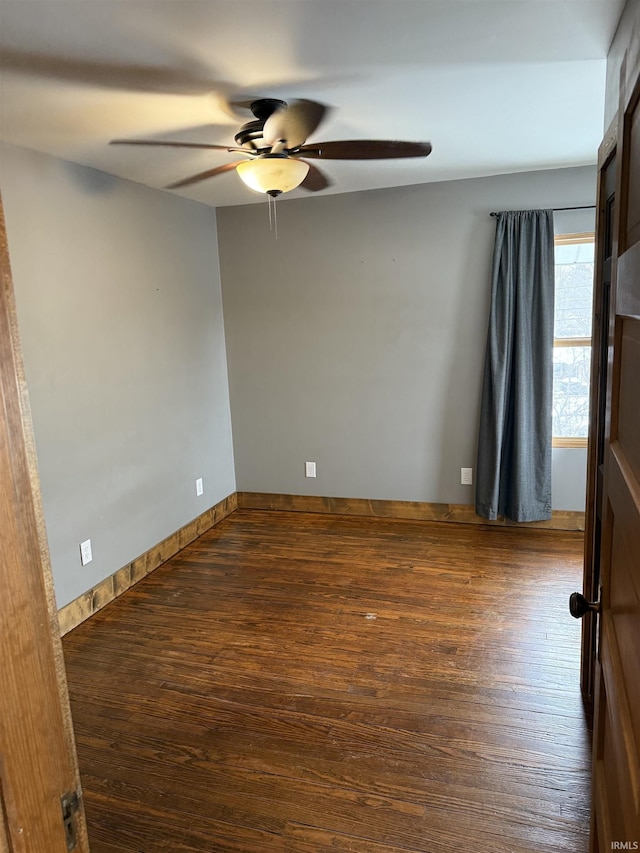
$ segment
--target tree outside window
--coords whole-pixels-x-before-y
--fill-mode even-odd
[[[591,348],[592,301],[594,270],[594,233],[558,235],[555,240],[555,309],[554,332],[553,425],[553,446],[575,447],[586,446],[588,433]]]

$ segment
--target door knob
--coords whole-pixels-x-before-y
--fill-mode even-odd
[[[594,602],[588,601],[580,592],[575,592],[570,595],[569,604],[570,613],[575,618],[580,618],[590,611],[599,613],[601,609],[600,601]]]

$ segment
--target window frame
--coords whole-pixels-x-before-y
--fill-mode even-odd
[[[589,243],[595,243],[595,232],[574,232],[576,233],[559,234],[554,236],[554,246],[565,245],[571,245]],[[564,436],[552,436],[552,447],[565,448],[586,448],[588,443],[588,437]],[[570,347],[585,346],[592,347],[592,337],[554,338],[553,347]]]

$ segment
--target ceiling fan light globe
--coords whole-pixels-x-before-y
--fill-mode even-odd
[[[309,165],[301,160],[290,158],[285,155],[276,155],[266,154],[239,164],[235,169],[243,182],[251,189],[257,192],[264,193],[278,194],[291,191],[300,185],[304,180],[309,170]]]

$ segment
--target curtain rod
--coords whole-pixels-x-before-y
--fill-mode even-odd
[[[553,211],[556,212],[572,210],[589,209],[595,209],[597,205],[586,205],[582,206],[577,206],[556,208],[552,208]],[[491,212],[490,215],[491,217],[495,217],[500,214],[497,212]],[[501,212],[507,212],[506,210]]]

